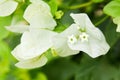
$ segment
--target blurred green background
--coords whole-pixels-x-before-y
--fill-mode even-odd
[[[32,70],[20,69],[16,67],[14,65],[17,61],[10,53],[15,47],[17,45],[21,42],[20,41],[21,34],[13,33],[6,30],[5,27],[6,26],[10,25],[11,23],[12,16],[17,14],[18,16],[26,7],[26,5],[28,5],[27,0],[26,1],[26,3],[20,5],[20,7],[23,7],[16,10],[19,11],[15,13],[10,16],[4,17],[0,17],[0,80],[120,80],[120,33],[117,33],[116,30],[116,26],[117,25],[113,24],[111,17],[110,17],[103,13],[103,11],[102,11],[105,5],[111,1],[112,0],[92,0],[93,2],[92,4],[90,0],[57,0],[59,4],[56,5],[54,2],[56,0],[46,0],[44,1],[48,2],[51,7],[53,15],[57,8],[59,9],[57,10],[61,10],[65,13],[64,14],[61,19],[56,19],[58,25],[55,30],[55,31],[60,32],[67,28],[73,21],[69,15],[71,12],[76,13],[80,13],[84,12],[88,14],[93,23],[100,29],[101,29],[105,36],[107,41],[111,47],[110,51],[104,56],[100,56],[100,57],[94,59],[89,57],[88,55],[82,52],[76,55],[63,58],[59,57],[54,59],[54,58],[41,68],[33,69]]]

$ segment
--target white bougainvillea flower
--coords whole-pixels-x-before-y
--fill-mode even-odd
[[[52,15],[50,11],[50,9],[48,5],[48,4],[41,0],[31,0],[31,4],[26,8],[24,15],[24,17],[29,23],[32,27],[30,28],[38,28],[36,29],[41,28],[46,28],[50,30],[53,30],[56,25],[56,24],[55,20],[54,20]]]
[[[119,32],[120,32],[120,17],[117,17],[113,19],[113,21],[116,25],[117,23],[117,27],[116,31]]]
[[[0,0],[0,16],[8,16],[12,14],[16,9],[18,4],[16,1],[12,0]]]
[[[43,56],[39,56],[32,59],[22,60],[15,64],[17,67],[27,69],[31,69],[40,67],[44,66],[47,62],[47,60],[46,56],[42,55]]]
[[[82,14],[71,14],[71,17],[74,19],[75,23],[73,24],[64,31],[55,37],[54,38],[54,46],[59,55],[65,56],[70,54],[72,54],[68,52],[67,54],[68,49],[72,50],[76,50],[85,52],[86,53],[93,58],[97,57],[101,55],[103,55],[107,53],[110,47],[109,46],[106,41],[104,36],[101,31],[92,24],[89,18],[85,13],[80,13]],[[69,37],[70,36],[72,37]],[[62,52],[63,51],[65,52]]]
[[[21,39],[21,43],[12,51],[13,56],[17,57],[16,58],[16,59],[21,60],[26,60],[31,59],[37,57],[41,55],[49,49],[52,45],[51,38],[57,34],[57,33],[47,30],[43,29],[38,29],[40,30],[33,30],[24,32]]]
[[[68,42],[72,44],[76,43],[77,42],[77,38],[73,35],[69,36],[68,37]]]
[[[15,65],[20,68],[25,68],[29,69],[34,68],[41,67],[46,64],[47,60],[46,56],[44,55],[44,51],[45,53],[50,47],[51,49],[52,43],[51,38],[57,34],[57,33],[47,30],[43,29],[38,29],[40,30],[32,30],[24,32],[21,39],[21,43],[12,51],[12,54],[19,62]]]

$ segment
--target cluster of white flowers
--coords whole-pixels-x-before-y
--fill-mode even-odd
[[[110,47],[109,46],[106,41],[104,36],[100,30],[94,26],[87,15],[87,14],[84,13],[76,14],[71,13],[70,15],[73,19],[75,23],[71,24],[67,29],[60,33],[55,32],[53,31],[56,25],[57,25],[50,11],[50,7],[44,1],[40,0],[30,0],[31,4],[29,4],[25,11],[23,16],[24,18],[29,24],[26,24],[23,20],[22,22],[14,23],[15,21],[15,19],[13,19],[11,26],[5,27],[9,30],[13,32],[17,32],[22,33],[21,41],[19,45],[12,51],[13,56],[19,61],[16,65],[17,67],[24,68],[35,68],[40,67],[46,64],[47,60],[47,58],[44,54],[48,49],[53,48],[57,54],[58,55],[64,57],[66,56],[78,54],[81,50],[82,51],[86,53],[93,58],[95,58],[101,55],[103,55],[107,53]],[[9,14],[5,14],[8,15],[12,13],[15,10],[16,6],[15,4],[15,8],[9,11]],[[11,1],[13,0],[9,0],[7,1]],[[5,0],[1,0],[3,1]]]
[[[54,20],[52,15],[50,11],[50,7],[44,1],[40,0],[30,0],[31,4],[29,4],[25,11],[23,16],[25,20],[29,23],[29,25],[24,21],[16,21],[16,16],[14,19],[13,17],[12,23],[11,25],[6,27],[9,30],[13,32],[23,33],[22,34],[21,41],[19,45],[12,51],[13,57],[14,55],[16,59],[20,61],[16,64],[17,67],[24,68],[35,68],[40,67],[46,64],[47,60],[46,56],[44,54],[48,49],[52,47],[52,43],[51,38],[57,34],[57,33],[54,32],[50,30],[53,30],[55,28],[56,24],[55,20]]]

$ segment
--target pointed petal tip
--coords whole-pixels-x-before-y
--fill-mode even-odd
[[[4,3],[0,4],[0,9],[1,7],[0,12],[0,16],[3,17],[11,15],[16,9],[18,5],[18,2],[12,0],[9,0],[5,2],[4,0]]]
[[[38,68],[44,66],[47,62],[48,61],[47,56],[46,58],[43,54],[41,57],[37,57],[37,60],[36,58],[32,59],[24,60],[19,62],[14,65],[17,67],[23,69],[33,69]]]
[[[106,48],[104,48],[104,52],[97,54],[92,55],[88,54],[89,56],[93,58],[97,58],[97,57],[106,55],[109,51],[110,47],[107,43],[106,46]]]

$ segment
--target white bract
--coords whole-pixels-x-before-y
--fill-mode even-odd
[[[41,61],[42,60],[41,57],[44,53],[45,52],[52,46],[51,38],[57,34],[53,32],[48,30],[40,29],[38,30],[33,30],[24,32],[21,39],[21,43],[12,51],[13,56],[20,61],[18,64],[15,64],[22,67],[23,66],[23,67],[26,66],[25,68],[27,68],[27,65],[31,65],[32,67],[32,63],[33,65],[34,66],[36,65],[37,67],[37,63]],[[46,62],[46,60],[45,58],[42,59],[45,59],[45,61],[42,61],[42,63],[39,63],[38,66],[44,64],[43,62]],[[35,62],[33,63],[31,62]],[[22,65],[23,63],[24,65]],[[29,69],[29,66],[28,67]]]
[[[48,4],[41,0],[31,0],[31,4],[26,8],[24,15],[24,17],[32,27],[31,26],[32,29],[35,28],[33,29],[38,28],[36,29],[41,28],[45,28],[51,30],[53,30],[56,25],[56,24],[55,20],[54,20],[52,15],[50,11],[50,9],[48,5]]]
[[[82,51],[86,53],[90,56],[94,58],[107,53],[110,47],[109,46],[106,41],[104,36],[101,31],[92,24],[89,18],[85,13],[80,13],[82,14],[71,14],[72,19],[73,18],[75,23],[73,24],[64,31],[58,35],[54,37],[53,42],[54,40],[54,47],[56,51],[58,54],[58,55],[62,56],[66,56],[74,54],[76,54],[79,52],[77,51]]]
[[[40,67],[44,66],[47,62],[47,57],[43,55],[41,55],[32,59],[22,60],[15,64],[17,67],[27,69],[31,69]]]
[[[24,17],[28,22],[30,25],[27,24],[24,19],[20,20],[18,20],[20,16],[22,17],[21,15],[16,17],[16,15],[13,19],[11,25],[6,27],[7,29],[13,32],[22,33],[29,30],[35,29],[39,29],[43,28],[46,29],[44,28],[51,30],[53,30],[55,28],[56,24],[55,20],[54,20],[50,11],[50,7],[45,2],[41,0],[31,0],[31,4],[27,7],[24,13]]]
[[[117,27],[116,31],[119,32],[120,32],[120,17],[117,17],[113,19],[113,21],[116,25],[117,23]]]
[[[0,16],[8,16],[12,14],[16,9],[18,4],[16,1],[12,0],[0,0]]]

